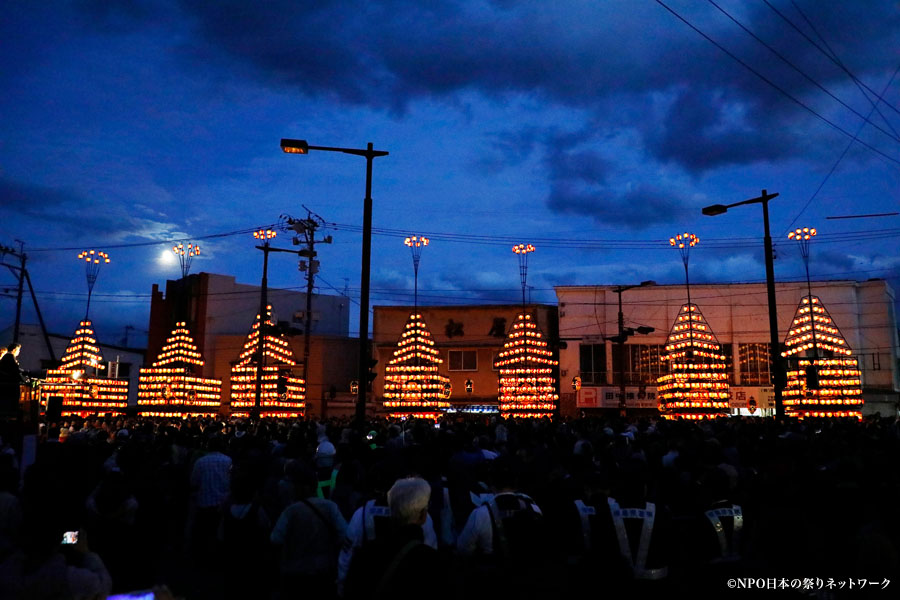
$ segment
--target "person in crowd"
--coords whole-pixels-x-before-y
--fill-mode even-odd
[[[452,597],[453,584],[446,581],[436,550],[424,542],[423,526],[427,520],[431,488],[425,480],[417,477],[398,479],[388,492],[387,497],[390,513],[390,527],[372,543],[360,548],[353,558],[347,577],[345,590],[347,599],[402,600],[425,597],[442,599]]]
[[[550,577],[560,556],[555,550],[543,513],[532,498],[519,490],[522,466],[514,457],[502,457],[492,461],[490,475],[493,493],[472,497],[480,504],[470,514],[457,540],[458,553],[469,559],[473,585],[483,592],[485,598],[494,597],[504,592],[523,598],[539,597],[551,593],[554,586]],[[533,568],[541,563],[542,569]]]
[[[201,563],[205,563],[215,559],[212,555],[216,547],[217,534],[222,515],[222,510],[229,494],[232,459],[223,453],[224,441],[220,436],[214,434],[209,439],[207,445],[207,453],[195,462],[191,473],[190,482],[193,495],[194,517],[192,531],[192,549]]]
[[[18,343],[11,343],[6,347],[6,351],[0,359],[0,414],[12,415],[18,411],[20,398],[20,385],[29,383],[30,379],[21,368],[18,362],[18,357],[23,346]]]
[[[271,541],[278,547],[280,571],[280,598],[293,597],[300,589],[303,596],[326,599],[335,597],[338,553],[346,532],[347,525],[335,502],[317,497],[318,480],[314,471],[307,467],[293,469],[292,476],[296,489],[295,496],[298,500],[286,508],[279,517],[271,533]]]
[[[373,543],[380,538],[391,535],[394,522],[388,499],[389,487],[395,483],[394,470],[383,464],[373,466],[372,477],[374,484],[374,497],[368,500],[354,512],[349,523],[339,556],[338,569],[338,590],[342,592],[346,578],[354,556],[360,549]],[[437,549],[437,537],[431,516],[427,514],[422,524],[423,542],[432,548]]]
[[[242,599],[257,596],[266,598],[273,587],[273,580],[278,571],[272,568],[274,558],[269,541],[272,525],[256,489],[257,474],[253,470],[253,464],[247,460],[235,465],[231,481],[231,494],[224,510],[222,533],[224,552],[230,564],[239,565],[248,572],[256,574],[256,577],[242,577],[231,580],[225,591],[226,598]]]

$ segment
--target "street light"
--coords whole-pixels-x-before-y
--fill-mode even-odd
[[[369,361],[368,326],[370,269],[371,263],[372,199],[371,195],[373,158],[389,155],[387,151],[374,150],[371,142],[363,149],[317,146],[310,146],[306,140],[289,139],[285,138],[280,143],[283,152],[291,154],[307,154],[311,150],[337,152],[365,157],[367,162],[366,171],[366,194],[364,200],[363,229],[363,241],[362,252],[359,330],[359,382],[368,381]],[[365,415],[367,388],[361,384],[357,400],[356,413],[357,420],[361,423],[365,420]]]
[[[772,371],[775,394],[776,418],[784,417],[784,408],[782,395],[785,382],[785,375],[783,363],[780,357],[776,299],[774,277],[774,258],[769,223],[768,202],[779,195],[778,193],[770,194],[763,188],[761,196],[743,201],[727,205],[716,204],[702,208],[702,214],[709,216],[715,216],[723,214],[730,208],[747,204],[761,204],[763,211],[765,259],[770,335],[770,356],[772,363]]]

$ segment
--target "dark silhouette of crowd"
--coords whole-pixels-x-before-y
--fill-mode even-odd
[[[588,592],[616,597],[656,597],[684,591],[694,597],[721,597],[731,578],[812,579],[813,588],[779,590],[780,597],[810,597],[830,579],[900,582],[900,523],[896,515],[900,494],[900,424],[894,419],[784,421],[740,418],[698,422],[611,418],[526,421],[474,417],[444,422],[374,420],[361,427],[340,420],[78,419],[42,424],[34,460],[20,477],[21,452],[7,444],[0,451],[0,598],[93,598],[165,584],[178,598],[225,598],[539,598],[574,597]]]

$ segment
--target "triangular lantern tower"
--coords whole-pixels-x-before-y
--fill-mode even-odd
[[[790,365],[787,375],[787,384],[783,395],[786,415],[794,417],[862,417],[861,375],[857,359],[853,357],[849,345],[818,297],[809,295],[801,299],[785,341],[786,351],[781,354],[789,360]]]
[[[293,368],[297,366],[289,343],[284,335],[274,333],[271,306],[267,306],[266,335],[260,336],[261,319],[258,315],[240,355],[238,363],[231,369],[231,406],[233,416],[248,417],[255,406],[257,379],[257,359],[260,343],[262,343],[263,365],[261,377],[260,410],[260,417],[299,417],[304,415],[306,390],[304,379],[293,376]]]
[[[195,371],[204,365],[204,361],[185,322],[178,322],[151,367],[140,369],[138,399],[139,415],[157,417],[196,416],[211,416],[217,414],[220,406],[222,381],[219,379],[198,377]]]
[[[123,414],[127,405],[129,384],[127,379],[100,377],[98,372],[108,368],[103,362],[93,329],[91,321],[87,319],[81,322],[69,345],[58,369],[49,369],[41,393],[46,400],[55,397],[62,397],[61,416],[75,416],[86,417],[96,415],[114,415]]]
[[[414,313],[409,316],[392,358],[385,367],[384,407],[389,410],[391,417],[437,418],[443,409],[450,408],[449,398],[451,393],[449,377],[439,373],[439,366],[443,361],[440,357],[440,353],[435,347],[434,339],[421,315]]]
[[[523,312],[519,313],[508,334],[503,348],[494,364],[500,373],[499,390],[499,407],[501,415],[505,418],[533,418],[552,417],[559,399],[554,369],[558,364],[536,324],[533,315]]]
[[[668,374],[657,378],[659,406],[666,419],[702,419],[729,416],[729,388],[726,371],[726,358],[714,333],[695,304],[683,304],[666,341],[665,353],[661,358],[668,362]]]

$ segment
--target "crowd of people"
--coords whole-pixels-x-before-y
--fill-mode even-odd
[[[704,422],[609,418],[513,421],[481,416],[441,422],[373,420],[361,427],[342,420],[78,419],[42,424],[36,454],[25,469],[21,452],[7,443],[0,451],[0,598],[92,598],[165,584],[177,596],[188,598],[408,598],[568,597],[589,589],[618,596],[653,597],[682,590],[695,596],[722,596],[729,578],[844,579],[890,580],[900,573],[900,526],[895,509],[900,499],[900,425],[896,419],[778,421],[773,419],[730,418]],[[811,596],[809,588],[782,590],[781,596]]]

